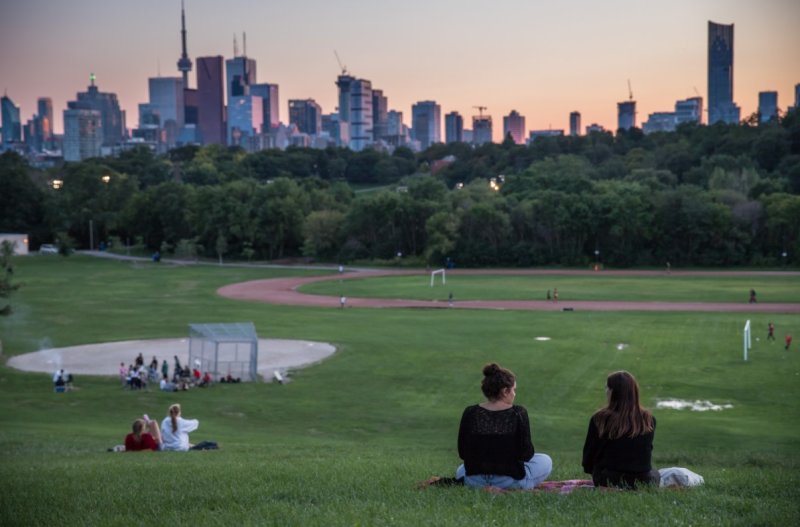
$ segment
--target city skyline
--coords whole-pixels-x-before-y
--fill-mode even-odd
[[[759,2],[709,0],[672,2],[654,5],[628,0],[618,0],[601,3],[576,1],[544,6],[520,0],[485,7],[480,1],[407,1],[401,6],[380,6],[361,0],[268,6],[254,0],[232,0],[223,5],[209,0],[185,0],[188,58],[217,55],[232,59],[234,33],[243,52],[242,31],[247,33],[247,56],[258,63],[258,82],[280,85],[280,115],[288,117],[288,100],[313,98],[327,115],[337,107],[336,77],[341,73],[334,49],[353,76],[368,80],[388,98],[388,108],[403,112],[410,127],[411,106],[423,100],[437,101],[443,114],[457,110],[469,123],[480,105],[498,123],[514,109],[526,118],[528,129],[569,129],[569,113],[579,110],[584,124],[597,123],[616,130],[617,104],[628,99],[627,79],[631,79],[639,127],[650,113],[672,110],[676,101],[700,94],[707,101],[707,21],[736,25],[733,99],[742,109],[742,119],[757,111],[759,91],[777,91],[780,110],[794,103],[794,87],[800,80],[800,38],[793,26],[800,20],[800,3],[784,0]],[[63,133],[62,113],[68,101],[89,85],[89,73],[94,73],[101,91],[117,93],[130,130],[136,126],[138,104],[148,101],[148,77],[180,77],[177,62],[181,55],[180,1],[144,0],[134,3],[113,3],[92,0],[70,3],[43,0],[5,1],[0,19],[0,86],[20,109],[23,124],[35,113],[38,97],[52,97],[56,133]],[[501,141],[502,126],[494,126],[493,140]],[[190,73],[190,86],[196,88],[194,72]]]

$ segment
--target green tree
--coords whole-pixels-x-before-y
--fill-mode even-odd
[[[10,297],[13,292],[19,289],[20,285],[12,282],[14,269],[13,264],[14,248],[14,244],[8,240],[4,240],[0,246],[0,299],[6,299]],[[12,313],[11,305],[4,300],[0,304],[0,316],[6,316]]]

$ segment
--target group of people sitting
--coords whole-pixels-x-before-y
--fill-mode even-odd
[[[124,451],[182,451],[216,449],[218,444],[210,441],[205,441],[194,445],[189,442],[189,434],[199,428],[199,421],[195,419],[184,419],[181,415],[181,406],[173,403],[168,410],[168,414],[163,420],[160,427],[156,421],[149,418],[146,414],[140,419],[136,419],[132,425],[132,432],[125,437],[124,446]]]
[[[57,392],[67,391],[72,389],[73,385],[73,375],[62,368],[56,370],[53,376],[53,381],[54,387]]]
[[[514,404],[516,393],[516,379],[514,373],[492,362],[484,367],[481,387],[487,401],[466,408],[462,415],[458,436],[458,453],[464,463],[456,469],[456,482],[473,487],[493,487],[503,489],[530,489],[546,480],[552,470],[552,460],[548,455],[535,452],[532,441],[528,414],[525,408]],[[595,486],[629,488],[641,484],[657,484],[660,479],[659,473],[652,469],[651,458],[656,422],[652,414],[640,405],[638,384],[633,376],[624,370],[608,375],[605,388],[607,404],[591,417],[583,449],[582,465],[585,472],[591,475]]]

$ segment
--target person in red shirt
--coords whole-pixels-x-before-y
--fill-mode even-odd
[[[785,339],[785,350],[789,350],[790,347],[792,342],[792,335],[790,334],[786,334]]]
[[[162,442],[159,426],[157,422],[152,420],[138,419],[133,422],[132,429],[132,433],[127,434],[125,438],[125,451],[137,451],[150,450],[155,451],[160,450]]]

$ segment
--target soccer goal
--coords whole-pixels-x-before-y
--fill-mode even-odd
[[[744,327],[743,336],[744,361],[748,361],[748,350],[750,350],[752,346],[751,343],[751,321],[747,320]]]
[[[435,283],[435,278],[437,274],[441,274],[442,284],[446,284],[446,271],[443,267],[442,269],[435,270],[431,272],[431,276],[430,287],[433,287]]]

